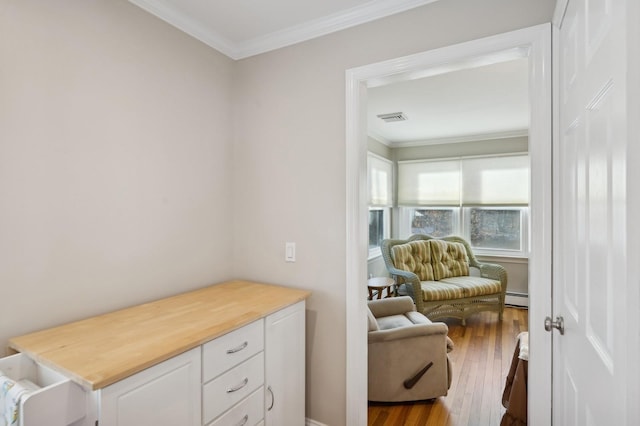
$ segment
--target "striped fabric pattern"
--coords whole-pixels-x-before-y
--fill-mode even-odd
[[[456,242],[449,242],[435,239],[429,240],[431,251],[432,263],[434,275],[436,280],[440,280],[452,277],[465,276],[469,275],[469,263],[466,250],[463,244]]]
[[[424,301],[441,301],[464,298],[465,297],[463,288],[454,284],[447,283],[439,281],[422,281],[421,285]]]
[[[501,285],[500,281],[487,278],[471,276],[466,276],[464,277],[457,277],[447,278],[439,282],[455,285],[462,289],[465,297],[471,297],[487,295],[499,293],[501,292]]]
[[[395,268],[415,273],[421,281],[430,281],[435,279],[432,262],[431,247],[428,241],[413,241],[408,243],[392,246],[392,254]]]

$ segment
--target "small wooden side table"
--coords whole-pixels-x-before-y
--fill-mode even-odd
[[[368,279],[368,284],[369,300],[374,300],[374,291],[377,291],[377,299],[382,299],[382,295],[385,289],[387,290],[387,295],[384,297],[386,298],[394,296],[394,288],[395,282],[392,278],[388,277],[375,277]]]

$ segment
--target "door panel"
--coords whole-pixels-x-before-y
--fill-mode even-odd
[[[554,248],[554,316],[561,315],[565,321],[565,334],[553,333],[553,424],[558,425],[582,425],[627,424],[626,414],[629,402],[626,393],[628,356],[625,344],[628,343],[626,299],[630,295],[626,273],[627,253],[626,211],[628,186],[626,180],[627,157],[625,77],[626,57],[621,46],[625,39],[624,15],[627,0],[570,0],[560,29],[559,82],[559,139],[557,150]]]

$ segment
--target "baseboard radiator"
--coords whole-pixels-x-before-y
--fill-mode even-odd
[[[507,291],[505,301],[505,305],[510,305],[522,307],[529,307],[528,293],[511,292]]]

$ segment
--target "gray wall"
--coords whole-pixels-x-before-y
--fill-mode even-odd
[[[0,0],[0,300],[0,354],[4,353],[9,337],[215,283],[232,278],[232,210],[224,207],[231,203],[231,130],[230,119],[233,61],[125,1],[33,0]]]
[[[443,158],[459,156],[487,155],[528,151],[528,136],[507,138],[443,144],[427,145],[412,147],[401,147],[391,149],[393,160],[398,161],[420,159],[426,159]]]
[[[236,98],[235,107],[234,157],[243,167],[236,167],[234,177],[236,199],[234,203],[235,241],[234,271],[241,277],[265,280],[309,289],[314,292],[308,302],[307,347],[307,415],[314,420],[333,426],[345,425],[346,412],[346,318],[345,286],[364,283],[346,283],[345,160],[345,70],[356,67],[550,21],[555,1],[467,0],[450,0],[436,2],[414,10],[286,48],[239,61],[235,77]],[[286,264],[283,258],[284,241],[296,241],[299,261]]]
[[[367,147],[369,151],[382,157],[386,158],[390,160],[392,159],[392,149],[388,146],[371,137],[368,137],[367,142]]]

